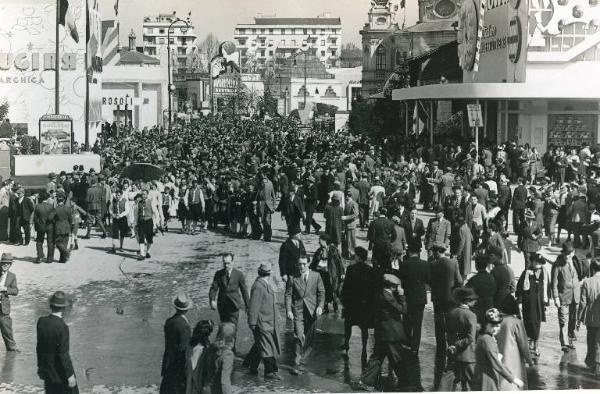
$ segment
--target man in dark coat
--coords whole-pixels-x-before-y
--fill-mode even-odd
[[[427,303],[426,284],[430,283],[430,273],[428,264],[419,258],[420,250],[419,244],[414,242],[408,245],[408,257],[400,264],[399,275],[406,296],[407,306],[406,318],[404,322],[405,330],[410,340],[410,346],[413,352],[418,353],[420,347],[421,337],[421,330],[425,304]]]
[[[407,243],[416,242],[419,246],[420,250],[422,247],[422,238],[425,234],[425,228],[422,220],[417,217],[417,209],[413,208],[409,214],[409,218],[403,224],[405,232]]]
[[[494,306],[494,297],[496,294],[496,282],[491,273],[493,267],[493,263],[488,255],[479,255],[476,259],[475,264],[477,273],[469,279],[465,286],[473,289],[478,298],[473,310],[476,314],[478,323],[483,327],[485,324],[485,315],[486,311]]]
[[[11,352],[18,351],[15,340],[14,339],[12,327],[12,320],[10,316],[11,307],[10,296],[17,296],[18,294],[16,275],[9,271],[14,259],[10,253],[3,253],[0,260],[0,332],[4,341],[7,351]]]
[[[264,241],[270,242],[272,237],[271,218],[272,213],[275,212],[275,200],[276,198],[273,185],[272,183],[264,173],[263,175],[259,190],[257,194],[258,213],[261,223],[263,229]]]
[[[65,294],[61,291],[56,291],[49,300],[51,312],[51,315],[39,318],[37,324],[37,343],[36,347],[37,359],[38,375],[44,382],[44,386],[46,394],[55,394],[78,393],[77,383],[72,362],[69,353],[69,329],[67,325],[63,320],[62,316],[67,303]]]
[[[378,280],[377,274],[373,267],[367,264],[368,251],[362,247],[357,247],[354,252],[355,254],[355,263],[347,267],[346,274],[341,291],[341,298],[343,306],[345,339],[342,348],[347,354],[349,350],[349,344],[353,326],[358,325],[361,331],[362,345],[362,351],[361,356],[362,366],[366,366],[367,352],[368,328],[373,328],[373,317],[371,308],[376,287]]]
[[[105,204],[105,191],[103,186],[99,184],[96,176],[91,176],[91,185],[86,193],[87,211],[89,215],[88,226],[86,235],[82,238],[89,239],[93,221],[102,230],[102,238],[106,238],[106,230],[103,223],[103,215],[104,211],[103,204]]]
[[[432,260],[430,264],[430,274],[431,296],[434,308],[434,319],[436,343],[436,358],[434,376],[434,390],[437,391],[441,382],[441,378],[446,366],[446,353],[447,349],[446,332],[446,319],[451,307],[452,302],[451,293],[453,288],[462,286],[463,280],[458,265],[457,261],[444,256],[446,249],[446,245],[438,242],[433,244],[432,253]]]
[[[161,373],[162,379],[160,386],[160,394],[176,394],[185,393],[186,387],[186,351],[188,347],[192,332],[190,324],[185,314],[192,308],[193,304],[192,300],[184,293],[180,293],[173,299],[173,304],[176,310],[175,314],[167,320],[164,326],[165,342],[165,350],[163,356]]]
[[[270,280],[271,268],[271,263],[264,263],[259,266],[258,272],[259,276],[252,286],[248,310],[248,323],[254,337],[254,343],[243,364],[249,368],[252,375],[257,375],[260,362],[262,361],[264,365],[264,375],[266,379],[275,380],[280,380],[282,379],[278,372],[277,358],[280,354],[279,333],[279,325],[278,308],[276,304],[276,293]]]
[[[42,202],[37,205],[34,210],[34,217],[33,221],[36,232],[36,244],[37,254],[36,263],[41,263],[44,258],[43,247],[44,240],[46,237],[47,245],[47,252],[46,263],[52,263],[55,249],[54,242],[54,221],[55,209],[48,199],[48,195],[42,191],[39,196],[39,197]]]
[[[234,255],[231,253],[225,253],[222,258],[223,268],[219,270],[215,273],[213,281],[209,291],[209,300],[211,309],[218,311],[221,322],[229,322],[235,324],[237,329],[239,317],[239,309],[248,309],[249,296],[243,272],[233,267]]]
[[[508,180],[503,174],[500,178],[498,189],[498,205],[502,210],[497,214],[500,215],[504,218],[504,231],[508,231],[508,217],[511,204],[512,196],[512,192],[508,184]]]
[[[298,192],[298,188],[296,184],[289,185],[289,192],[284,198],[282,197],[281,207],[282,215],[286,222],[288,230],[288,233],[301,233],[301,225],[305,220],[305,210],[304,203],[302,199],[302,195]]]
[[[59,263],[65,263],[69,260],[70,254],[68,247],[69,236],[71,231],[72,217],[72,212],[70,206],[65,205],[66,197],[62,191],[57,194],[57,201],[58,205],[55,209],[54,222],[54,228],[55,244],[60,253]]]
[[[310,352],[316,330],[316,322],[318,317],[322,314],[325,300],[325,290],[323,282],[319,273],[309,270],[308,261],[308,256],[301,256],[299,261],[300,271],[300,277],[290,277],[286,283],[285,294],[285,303],[287,318],[294,322],[294,334],[296,345],[294,349],[294,367],[291,373],[297,376],[300,372],[299,369],[301,360],[305,360]]]
[[[373,250],[372,261],[374,268],[381,269],[387,272],[391,270],[391,243],[397,238],[393,221],[386,217],[387,212],[386,208],[383,207],[379,209],[379,216],[370,223],[367,238],[369,242],[369,250]]]
[[[23,231],[25,238],[24,245],[28,245],[31,238],[31,219],[34,209],[34,204],[30,197],[32,193],[29,191],[25,192],[23,188],[19,188],[17,191],[17,197],[15,203],[17,226],[18,228],[16,232],[17,240],[18,243],[22,243],[21,230]]]
[[[312,175],[307,178],[307,184],[305,188],[303,188],[304,199],[305,219],[305,232],[309,235],[311,226],[312,226],[317,234],[320,231],[321,227],[315,220],[313,216],[316,210],[318,201],[318,192],[317,188],[315,184],[315,179]]]
[[[458,306],[449,312],[447,323],[448,351],[454,362],[454,370],[455,374],[454,385],[461,384],[462,391],[470,391],[475,367],[475,356],[477,325],[477,316],[470,310],[477,300],[477,296],[473,290],[469,288],[456,288],[453,292],[453,297]]]
[[[375,316],[375,349],[369,360],[368,364],[361,377],[361,383],[373,386],[379,377],[384,359],[388,358],[390,368],[393,369],[398,378],[404,380],[399,383],[401,391],[424,391],[421,385],[421,379],[417,356],[409,347],[410,341],[405,332],[402,321],[407,309],[405,297],[398,278],[391,274],[385,274],[383,280],[383,288],[376,297],[374,306]]]
[[[513,229],[521,229],[521,224],[525,219],[525,211],[527,202],[528,192],[524,184],[524,179],[520,177],[518,179],[518,186],[514,191],[512,200],[513,218]],[[519,236],[518,242],[519,244],[521,240]]]
[[[297,233],[291,233],[286,241],[280,246],[279,260],[278,258],[280,273],[283,281],[287,281],[289,276],[296,277],[300,274],[298,263],[299,257],[306,254],[306,251],[303,242],[298,238],[299,232]]]
[[[580,298],[580,283],[575,266],[575,250],[571,242],[565,242],[562,247],[562,251],[553,265],[551,272],[551,293],[554,303],[558,310],[559,331],[559,339],[563,351],[569,348],[574,348],[573,341],[575,337],[575,328],[577,316],[577,309]],[[567,334],[569,342],[567,346]]]
[[[361,174],[361,178],[355,185],[359,192],[359,196],[357,201],[359,208],[359,221],[361,229],[363,229],[368,225],[369,217],[369,194],[371,186],[367,180],[367,174],[368,173],[364,172]]]

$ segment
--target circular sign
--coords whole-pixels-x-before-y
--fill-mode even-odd
[[[519,17],[515,15],[511,20],[509,24],[509,37],[508,48],[509,60],[513,63],[518,63],[521,55],[522,47],[522,40],[523,34],[521,22]]]
[[[435,4],[433,9],[434,13],[437,16],[444,19],[451,17],[455,12],[457,7],[455,3],[451,0],[440,0]]]
[[[464,0],[462,4],[460,15],[460,25],[463,28],[458,32],[459,50],[459,60],[462,68],[467,71],[471,71],[474,67],[477,49],[478,29],[478,10],[474,0]]]

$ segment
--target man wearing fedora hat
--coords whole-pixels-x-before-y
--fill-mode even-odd
[[[10,316],[11,305],[9,296],[17,296],[18,294],[16,275],[9,271],[14,259],[10,253],[3,253],[0,260],[0,332],[4,341],[7,351],[17,351],[16,343],[13,336],[12,325],[12,320]]]
[[[41,203],[37,204],[34,210],[33,219],[34,225],[36,232],[36,246],[37,254],[36,263],[41,263],[44,258],[43,246],[44,240],[45,238],[47,242],[47,254],[46,263],[52,263],[55,248],[54,243],[54,227],[53,218],[55,210],[46,192],[42,191],[39,195]]]
[[[526,267],[530,265],[531,255],[537,253],[541,248],[540,240],[542,236],[542,228],[535,220],[535,214],[529,208],[525,212],[525,222],[523,222],[521,227],[518,232],[519,239],[518,246],[524,254],[525,262]]]
[[[455,375],[454,386],[461,384],[462,391],[470,391],[475,367],[475,350],[477,326],[477,317],[471,310],[476,303],[477,297],[473,289],[460,287],[453,290],[452,296],[457,305],[448,315],[447,322],[448,352],[454,363],[454,369]]]
[[[69,353],[69,328],[63,320],[63,312],[68,303],[64,292],[60,291],[56,291],[49,299],[51,314],[38,319],[37,326],[37,344],[36,349],[37,357],[38,375],[44,382],[44,386],[46,394],[55,394],[78,393],[77,383],[72,362]]]
[[[249,367],[250,373],[254,375],[258,374],[258,367],[261,361],[264,363],[264,375],[266,379],[282,380],[278,373],[277,358],[280,355],[278,309],[276,302],[276,293],[270,280],[270,278],[272,268],[270,263],[262,263],[258,270],[258,277],[252,286],[248,310],[248,323],[254,337],[254,343],[244,362],[245,366]]]
[[[175,314],[167,320],[164,326],[165,346],[162,362],[160,394],[181,394],[185,393],[186,374],[186,352],[191,336],[192,331],[189,321],[185,315],[193,306],[192,300],[183,292],[179,292],[173,300],[173,305],[176,310]]]

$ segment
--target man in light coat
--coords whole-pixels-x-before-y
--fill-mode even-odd
[[[356,220],[359,216],[359,211],[357,203],[353,200],[351,191],[347,190],[345,194],[345,205],[342,220],[343,220],[344,228],[345,247],[342,253],[344,257],[353,260],[354,258],[354,250],[356,247]]]
[[[592,371],[596,377],[600,377],[600,261],[594,259],[591,264],[591,268],[594,273],[592,277],[584,279],[581,288],[581,295],[579,307],[577,329],[583,321],[586,326],[587,332],[587,354],[585,359],[585,363]]]
[[[16,275],[9,271],[14,259],[10,253],[3,253],[0,260],[0,332],[4,341],[7,351],[12,352],[18,351],[13,335],[12,324],[12,320],[10,316],[11,306],[9,296],[17,296],[18,294]]]
[[[435,219],[430,220],[428,224],[426,233],[425,238],[426,247],[427,251],[431,254],[431,249],[434,243],[439,242],[444,244],[448,249],[450,245],[451,228],[451,224],[448,220],[444,218],[444,209],[442,205],[438,205],[436,209],[436,215]]]
[[[574,348],[573,339],[575,336],[577,305],[580,299],[580,284],[575,266],[574,267],[575,250],[570,242],[566,241],[563,245],[561,254],[557,258],[552,268],[551,275],[551,292],[554,303],[558,310],[558,318],[560,331],[559,338],[562,350],[566,351],[570,348]],[[567,335],[568,333],[569,345],[566,344]]]
[[[317,319],[322,313],[324,305],[325,295],[325,289],[320,274],[314,271],[308,269],[308,256],[301,256],[299,263],[301,273],[300,277],[292,277],[286,282],[285,297],[285,303],[287,316],[294,324],[295,347],[294,352],[294,368],[291,373],[297,376],[300,372],[299,369],[301,361],[306,359],[311,349],[316,329],[316,323]]]
[[[472,269],[472,244],[473,240],[471,231],[466,223],[464,216],[460,216],[458,219],[459,226],[458,247],[456,253],[456,257],[459,265],[459,269],[464,281],[467,277],[471,273]]]

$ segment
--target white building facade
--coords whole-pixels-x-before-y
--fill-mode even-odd
[[[186,68],[189,57],[188,54],[193,50],[197,36],[194,31],[194,27],[189,21],[189,17],[186,21],[189,23],[189,28],[182,22],[178,22],[173,25],[169,34],[169,26],[178,18],[175,13],[172,14],[160,14],[157,16],[145,16],[143,23],[143,40],[144,54],[151,56],[159,56],[161,51],[161,47],[165,47],[170,39],[172,59],[173,64],[179,68]]]
[[[234,37],[240,51],[243,68],[252,71],[262,68],[279,58],[287,58],[299,51],[311,48],[319,59],[328,66],[335,66],[339,62],[342,45],[342,31],[340,18],[332,18],[327,14],[314,18],[294,18],[256,17],[253,23],[236,25]]]

